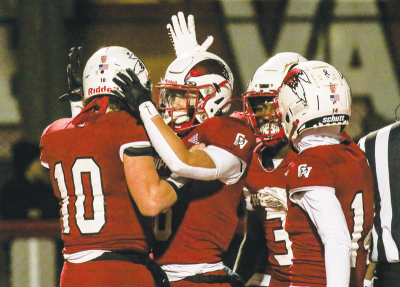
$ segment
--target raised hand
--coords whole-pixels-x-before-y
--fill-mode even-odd
[[[74,102],[77,101],[82,101],[83,95],[82,79],[83,73],[83,68],[80,60],[82,47],[72,47],[68,56],[69,58],[67,68],[68,86],[69,92],[61,96],[60,99],[67,99]]]
[[[187,24],[183,13],[179,11],[177,16],[175,15],[171,17],[173,27],[169,24],[167,24],[167,28],[170,39],[174,47],[177,57],[185,53],[192,52],[202,52],[207,50],[213,41],[213,37],[208,35],[208,37],[201,46],[197,43],[196,36],[194,19],[193,15],[189,15]]]
[[[121,90],[117,90],[115,89],[111,91],[114,95],[121,99],[133,109],[133,110],[138,111],[138,107],[143,103],[148,101],[152,102],[150,86],[150,80],[146,83],[145,88],[141,83],[139,79],[132,69],[129,68],[126,70],[128,75],[121,72],[117,73],[117,77],[113,77],[113,82],[119,86]]]

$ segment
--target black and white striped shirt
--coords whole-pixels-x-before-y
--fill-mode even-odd
[[[360,148],[364,150],[374,176],[375,203],[375,209],[374,226],[372,232],[371,260],[375,262],[399,262],[400,232],[400,122],[395,123],[373,132],[360,139],[359,144]]]

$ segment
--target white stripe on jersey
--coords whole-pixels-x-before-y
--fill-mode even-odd
[[[381,199],[381,209],[380,213],[382,232],[382,238],[388,262],[399,261],[399,252],[391,234],[391,225],[393,213],[391,201],[391,194],[389,178],[388,157],[388,152],[389,136],[392,125],[386,127],[379,130],[376,137],[375,150],[376,174],[377,175],[378,187]],[[373,258],[373,262],[378,259]],[[377,238],[373,241],[376,242]]]

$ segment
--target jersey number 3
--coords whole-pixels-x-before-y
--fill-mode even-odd
[[[102,184],[100,168],[96,162],[91,158],[77,158],[74,163],[71,170],[74,187],[74,192],[76,197],[75,206],[76,214],[69,214],[69,210],[68,206],[70,202],[65,181],[65,174],[61,163],[59,162],[55,164],[54,171],[54,177],[58,185],[62,200],[62,207],[61,209],[63,225],[63,234],[70,234],[70,220],[75,217],[76,224],[81,234],[95,234],[100,232],[106,224],[105,211],[105,201]],[[90,218],[85,218],[85,203],[86,197],[83,186],[82,177],[83,174],[88,174],[90,180],[93,216]]]

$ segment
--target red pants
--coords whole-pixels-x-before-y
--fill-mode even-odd
[[[145,265],[135,264],[130,262],[110,260],[111,261],[91,261],[83,263],[71,263],[67,261],[64,264],[60,281],[60,287],[75,287],[79,286],[92,287],[108,287],[112,286],[125,287],[141,286],[146,287],[153,287],[155,286],[152,275],[147,269]]]

